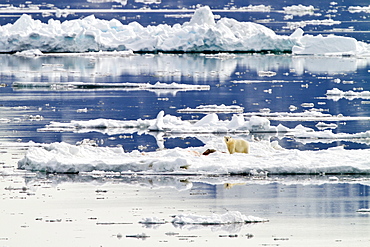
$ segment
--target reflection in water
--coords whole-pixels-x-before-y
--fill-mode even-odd
[[[252,55],[244,54],[228,55],[222,54],[218,55],[190,54],[179,55],[167,54],[151,55],[132,55],[127,57],[97,56],[63,56],[21,57],[10,55],[0,55],[0,61],[1,65],[0,72],[2,76],[14,76],[16,81],[42,81],[55,82],[87,80],[91,82],[104,81],[116,82],[122,76],[128,76],[127,81],[132,82],[147,82],[148,77],[155,78],[160,81],[166,82],[177,81],[186,81],[203,82],[210,79],[224,82],[232,76],[236,70],[244,70],[256,74],[261,71],[277,71],[284,68],[293,71],[300,76],[305,72],[326,74],[353,72],[368,65],[370,59],[358,59],[354,57],[319,57],[280,55]]]
[[[203,113],[183,114],[176,110],[202,105],[213,104],[237,105],[243,107],[245,112],[255,112],[267,108],[273,112],[290,112],[292,105],[297,113],[309,110],[328,112],[333,115],[356,116],[367,116],[369,104],[362,98],[348,102],[341,100],[334,102],[324,97],[327,90],[337,87],[346,92],[355,87],[359,90],[365,87],[363,77],[367,75],[368,59],[358,59],[354,57],[317,57],[281,55],[219,54],[153,54],[118,56],[102,56],[52,55],[36,57],[24,57],[2,54],[0,58],[1,67],[0,71],[5,87],[0,87],[2,93],[0,110],[1,116],[0,139],[42,142],[46,143],[64,141],[73,144],[86,138],[96,140],[100,145],[109,146],[123,145],[126,151],[137,150],[139,146],[145,146],[147,151],[153,151],[159,148],[171,148],[185,144],[181,138],[198,138],[192,144],[201,145],[208,137],[198,136],[159,136],[155,138],[140,131],[114,129],[82,130],[71,133],[65,132],[56,133],[38,132],[52,121],[61,122],[68,122],[72,120],[87,120],[100,118],[126,120],[147,119],[154,118],[162,109],[167,114],[178,116],[185,120],[197,120],[203,117]],[[210,86],[210,90],[203,91],[165,92],[110,90],[101,91],[90,89],[83,91],[43,91],[37,88],[30,90],[17,90],[10,86],[15,82],[49,82],[126,83],[147,83],[154,84],[158,81],[165,83],[197,84]],[[353,121],[344,123],[337,123],[338,127],[335,132],[349,133],[369,131],[368,122]],[[300,148],[307,142],[295,143],[285,140],[280,142],[286,148]],[[300,123],[294,122],[290,123],[278,121],[272,121],[271,125],[276,126],[281,123],[286,127],[293,128]],[[272,137],[281,140],[281,136],[254,136],[247,137],[252,140],[268,140]],[[315,129],[316,122],[305,122],[303,126]],[[223,120],[231,118],[231,114],[219,114],[219,118]],[[310,103],[314,108],[303,107],[302,103]],[[358,148],[359,144],[351,145],[351,148]],[[335,142],[324,147],[336,146]],[[120,138],[129,134],[132,138]],[[315,143],[309,149],[318,148]],[[38,121],[33,121],[35,116],[39,116]]]
[[[26,178],[24,191],[35,192],[46,188],[57,188],[62,185],[69,184],[75,186],[79,184],[93,184],[98,187],[108,186],[136,188],[142,190],[144,194],[148,196],[154,191],[160,191],[165,200],[175,197],[181,198],[191,204],[200,201],[217,211],[226,208],[233,211],[247,212],[255,212],[266,217],[276,217],[276,214],[281,214],[285,217],[299,216],[310,217],[352,217],[358,215],[357,210],[370,207],[370,188],[368,184],[369,177],[356,177],[346,176],[333,178],[324,176],[310,176],[266,177],[214,177],[172,176],[145,176],[112,174],[78,175],[47,175],[39,173],[34,177]]]

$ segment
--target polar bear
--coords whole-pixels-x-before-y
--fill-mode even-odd
[[[224,140],[227,146],[229,153],[232,154],[237,152],[238,153],[246,153],[248,154],[250,149],[249,148],[249,143],[246,141],[242,139],[233,139],[232,137],[226,136],[225,135]]]

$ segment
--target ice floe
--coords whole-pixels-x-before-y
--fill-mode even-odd
[[[345,133],[333,133],[332,130],[323,130],[325,131],[313,132],[303,132],[295,133],[294,136],[295,138],[324,139],[339,139],[343,140],[350,139],[370,139],[370,131],[363,132],[351,134]]]
[[[132,22],[126,25],[115,19],[107,21],[96,18],[92,15],[82,19],[68,20],[62,22],[58,20],[50,19],[47,23],[43,23],[39,20],[35,20],[29,15],[24,14],[13,24],[8,24],[0,27],[0,52],[15,52],[38,49],[44,52],[74,52],[126,50],[139,51],[180,51],[191,52],[214,51],[248,51],[259,52],[263,51],[290,52],[296,54],[333,55],[361,55],[369,53],[368,44],[360,42],[353,38],[331,35],[326,37],[322,36],[303,35],[303,29],[298,29],[290,36],[277,35],[274,31],[262,25],[250,22],[242,22],[229,18],[222,18],[216,21],[210,8],[206,6],[196,10],[190,21],[182,24],[176,24],[172,26],[165,24],[144,27],[137,22]]]
[[[253,216],[246,216],[242,214],[238,211],[230,211],[224,214],[214,214],[210,216],[199,215],[191,214],[186,214],[176,215],[172,221],[173,224],[177,224],[184,225],[188,224],[193,225],[219,225],[236,224],[257,223],[266,222],[269,220]]]
[[[219,105],[202,105],[198,106],[195,108],[190,108],[188,107],[184,109],[178,109],[177,112],[182,113],[209,113],[213,112],[220,113],[241,113],[244,111],[244,107],[239,106],[237,105],[233,105],[227,106],[223,104]]]
[[[370,5],[368,6],[350,6],[348,7],[348,11],[351,13],[357,13],[361,12],[370,13]]]
[[[331,35],[325,37],[321,35],[316,36],[310,35],[303,35],[303,30],[299,28],[294,31],[294,33],[289,37],[293,37],[299,39],[299,45],[295,45],[292,49],[292,53],[298,55],[308,55],[312,54],[317,55],[355,55],[364,54],[368,53],[368,49],[369,45],[365,43],[357,41],[356,39],[350,37],[346,37]]]
[[[23,159],[19,161],[19,168],[24,169],[51,172],[71,173],[101,171],[130,173],[159,174],[167,173],[182,174],[252,174],[263,172],[263,174],[310,174],[331,173],[335,174],[348,173],[370,173],[370,165],[368,160],[370,149],[358,150],[348,150],[343,147],[328,148],[328,150],[312,151],[287,150],[279,146],[276,142],[251,140],[251,154],[229,154],[223,141],[223,137],[215,135],[207,138],[200,138],[205,146],[181,149],[177,148],[169,150],[163,149],[163,134],[179,134],[186,135],[240,133],[282,133],[286,136],[302,140],[318,141],[327,140],[357,140],[364,142],[370,139],[369,131],[361,133],[348,134],[344,133],[334,133],[330,130],[316,131],[298,124],[293,130],[282,125],[272,126],[267,118],[254,115],[242,115],[234,114],[231,120],[220,120],[216,113],[209,114],[197,121],[185,121],[178,117],[166,114],[162,110],[155,119],[120,120],[98,119],[83,121],[72,121],[68,123],[53,122],[39,131],[80,131],[84,132],[114,129],[120,129],[124,131],[152,133],[157,139],[158,145],[161,149],[154,152],[140,152],[136,150],[126,153],[122,147],[98,147],[85,142],[75,145],[64,143],[53,143],[30,147]],[[319,112],[307,112],[301,113],[286,113],[275,117],[282,118],[296,118],[302,120],[307,118],[313,121],[322,120],[326,118],[333,120],[333,116]],[[208,149],[213,149],[217,152],[206,155],[201,154]],[[260,113],[274,117],[268,110]]]
[[[175,227],[179,227],[183,229],[192,230],[198,230],[202,228],[208,227],[212,229],[212,231],[224,231],[232,233],[240,232],[242,227],[247,224],[264,223],[269,221],[269,220],[249,215],[249,216],[244,215],[238,211],[229,211],[223,214],[202,215],[192,214],[181,214],[172,216],[172,221],[157,218],[159,217],[150,217],[144,218],[138,222],[146,227],[151,227],[149,228],[157,227],[160,225],[171,223]],[[167,233],[170,234],[176,234],[174,233]]]
[[[310,5],[309,6],[305,6],[301,4],[297,4],[299,5],[294,5],[283,7],[284,13],[290,15],[300,16],[309,15],[313,15],[314,13],[314,6]]]
[[[94,129],[130,128],[136,128],[136,131],[140,130],[159,131],[169,133],[212,133],[216,134],[237,133],[268,133],[304,131],[312,131],[312,129],[297,125],[297,127],[292,129],[286,127],[282,125],[275,126],[271,126],[270,122],[267,118],[256,116],[250,116],[248,121],[243,116],[234,114],[231,120],[220,120],[216,113],[211,113],[205,116],[201,119],[197,121],[189,121],[183,120],[179,117],[174,116],[167,114],[165,116],[164,111],[160,111],[155,119],[150,119],[124,120],[102,119],[95,119],[84,121],[73,120],[69,123],[53,122],[38,131],[77,131],[81,130],[82,132]]]
[[[315,111],[307,110],[303,112],[275,112],[265,111],[255,112],[243,113],[242,116],[247,117],[258,116],[266,118],[270,120],[287,121],[343,121],[347,121],[366,120],[370,120],[370,117],[362,116],[356,117],[358,116],[343,116],[342,114],[334,115],[328,113],[324,113],[320,111]],[[297,108],[293,106],[288,107],[291,111]]]
[[[332,100],[337,101],[342,98],[344,98],[350,100],[356,99],[359,98],[366,99],[370,99],[370,91],[365,91],[355,92],[351,90],[347,91],[343,91],[337,88],[332,88],[334,89],[327,90],[326,94],[327,98]]]
[[[172,220],[170,221],[156,217],[151,217],[143,218],[139,223],[146,225],[150,225],[165,224],[170,222],[175,225],[200,225],[207,226],[220,225],[243,224],[259,223],[268,222],[268,220],[259,217],[251,216],[247,216],[242,214],[238,211],[229,211],[223,214],[213,214],[209,216],[204,215],[188,214],[184,214],[174,215]]]
[[[316,151],[306,151],[277,149],[269,142],[264,141],[251,143],[251,154],[226,154],[226,146],[222,148],[222,136],[215,142],[206,144],[204,147],[164,150],[153,152],[142,153],[138,151],[127,153],[121,147],[96,147],[88,145],[82,145],[78,146],[65,143],[56,143],[46,144],[41,147],[30,147],[24,157],[18,161],[18,169],[56,173],[72,173],[102,171],[125,173],[148,174],[169,174],[216,175],[239,174],[249,174],[262,171],[266,174],[370,174],[370,166],[368,158],[370,156],[370,149],[356,150],[347,150],[342,147],[337,147]],[[207,148],[217,146],[218,151],[208,155],[201,155]]]
[[[323,25],[328,26],[337,25],[341,24],[341,21],[338,21],[330,19],[327,19],[323,20],[310,20],[295,22],[288,22],[287,24],[287,28],[291,30],[294,30],[298,28],[303,28],[308,25]]]

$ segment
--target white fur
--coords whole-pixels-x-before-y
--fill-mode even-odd
[[[237,153],[246,153],[248,154],[250,149],[249,147],[249,143],[246,141],[242,139],[234,139],[230,137],[226,136],[225,135],[224,140],[227,146],[228,150],[230,154]]]

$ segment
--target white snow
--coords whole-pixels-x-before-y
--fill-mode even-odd
[[[62,22],[58,20],[50,19],[47,23],[43,23],[39,20],[35,20],[29,15],[23,14],[14,24],[0,25],[0,52],[15,52],[38,49],[44,52],[74,52],[126,50],[139,51],[239,51],[291,51],[295,54],[333,55],[360,55],[369,53],[368,44],[360,42],[353,38],[331,35],[326,37],[322,36],[303,35],[303,30],[298,29],[290,36],[277,35],[274,31],[262,25],[250,22],[240,22],[234,19],[224,18],[216,21],[210,8],[206,6],[197,9],[190,21],[182,24],[176,24],[172,26],[165,24],[144,27],[137,22],[132,22],[126,25],[115,19],[107,21],[96,18],[92,15],[82,19],[68,20]]]

